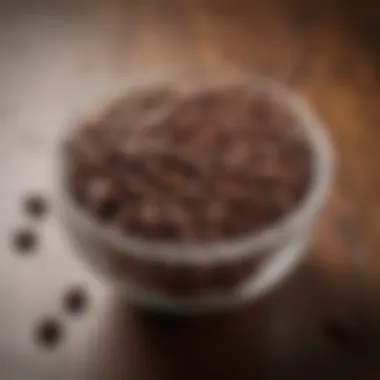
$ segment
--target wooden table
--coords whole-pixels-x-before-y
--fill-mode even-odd
[[[379,278],[380,262],[376,255],[379,247],[380,199],[378,193],[380,178],[377,161],[380,157],[378,124],[380,120],[378,59],[379,53],[376,7],[369,2],[356,10],[354,2],[293,1],[201,0],[60,1],[47,3],[36,1],[2,3],[0,15],[0,80],[1,88],[0,105],[1,205],[0,326],[0,379],[79,379],[183,380],[188,379],[375,379],[380,367],[376,359],[380,358],[379,309],[376,300],[380,287]],[[25,213],[23,202],[28,192],[40,192],[50,198],[53,189],[50,165],[53,141],[57,127],[66,121],[80,99],[111,81],[120,80],[132,71],[167,66],[187,65],[191,62],[211,67],[236,67],[277,78],[305,96],[327,123],[336,148],[337,172],[334,193],[326,209],[308,261],[283,287],[254,305],[228,314],[189,319],[147,315],[124,304],[75,258],[60,228],[53,207],[45,219],[35,220]],[[89,295],[89,306],[76,316],[64,311],[63,298],[68,288],[76,284],[85,286]],[[39,343],[36,335],[44,318],[56,318],[62,330],[61,339],[47,348]],[[13,246],[15,233],[26,226],[39,237],[35,252],[20,252]]]

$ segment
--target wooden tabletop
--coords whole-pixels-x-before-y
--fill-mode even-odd
[[[380,49],[375,5],[370,2],[341,1],[160,0],[44,1],[2,2],[0,16],[0,135],[0,173],[3,185],[0,191],[2,197],[0,279],[0,379],[90,379],[173,380],[196,379],[375,379],[380,370],[377,360],[380,356],[380,309],[376,301],[380,290],[380,261],[377,256],[380,246],[380,209],[378,161],[380,157],[379,57]],[[334,190],[324,213],[308,260],[283,287],[259,302],[235,312],[191,319],[147,314],[126,305],[72,254],[53,212],[41,221],[34,221],[23,210],[23,200],[30,190],[45,194],[51,204],[52,183],[48,164],[55,131],[73,110],[80,99],[110,81],[121,80],[130,73],[160,67],[195,64],[210,67],[233,67],[273,77],[285,83],[306,98],[326,123],[335,147],[337,169]],[[64,311],[62,297],[72,284],[84,285],[89,302],[84,313],[74,316]],[[57,320],[62,330],[60,345],[48,348],[41,346],[37,334],[45,317]],[[13,247],[14,234],[27,225],[39,238],[36,251],[26,256]]]

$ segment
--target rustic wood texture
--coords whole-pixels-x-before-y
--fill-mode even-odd
[[[236,379],[355,379],[378,378],[380,311],[377,299],[380,291],[380,261],[377,255],[380,248],[380,209],[378,160],[380,156],[379,58],[380,54],[378,13],[376,3],[348,1],[253,0],[112,0],[47,2],[35,1],[2,2],[0,6],[0,107],[1,157],[0,174],[4,185],[0,190],[5,202],[0,220],[3,256],[0,260],[0,301],[3,306],[0,316],[0,379],[129,379],[133,380]],[[212,67],[237,67],[255,73],[271,76],[286,83],[307,98],[326,123],[335,146],[337,166],[335,189],[323,216],[310,259],[289,284],[261,303],[238,313],[188,321],[148,317],[113,301],[87,270],[60,252],[65,248],[53,244],[54,227],[43,227],[51,256],[38,255],[27,264],[9,253],[9,234],[15,226],[24,223],[19,211],[20,198],[29,187],[50,191],[51,187],[45,165],[54,130],[82,97],[98,85],[122,78],[133,71],[159,67],[185,65],[195,63]],[[57,313],[57,300],[65,287],[77,281],[89,283],[92,311],[80,321],[71,323],[65,319],[65,347],[48,353],[33,345],[33,325],[46,313]],[[15,140],[22,154],[12,151]]]

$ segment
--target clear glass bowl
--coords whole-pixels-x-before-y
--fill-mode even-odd
[[[268,79],[253,77],[246,73],[229,70],[177,69],[154,72],[131,74],[124,83],[103,88],[90,99],[85,99],[85,106],[80,109],[69,127],[62,128],[57,140],[55,168],[57,197],[64,226],[78,254],[112,282],[116,287],[132,301],[150,308],[189,313],[234,307],[261,296],[283,281],[294,269],[307,252],[308,244],[317,217],[322,208],[329,189],[332,177],[332,148],[321,123],[304,101],[296,96],[283,86]],[[169,84],[185,91],[192,91],[221,85],[241,83],[259,95],[264,94],[277,104],[287,108],[301,124],[309,141],[312,154],[312,175],[307,194],[292,211],[277,223],[262,231],[239,239],[199,245],[174,244],[145,240],[124,234],[101,225],[84,210],[78,208],[68,190],[65,181],[65,144],[75,133],[75,127],[82,121],[92,117],[126,93],[138,89]]]

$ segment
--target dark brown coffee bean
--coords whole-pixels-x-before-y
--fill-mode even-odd
[[[48,317],[43,319],[37,324],[35,332],[37,343],[45,348],[53,348],[57,346],[60,341],[63,337],[63,330],[61,324],[58,319],[52,317]]]
[[[34,251],[38,243],[38,236],[35,232],[34,230],[27,228],[20,228],[13,233],[12,239],[12,243],[15,250],[21,253],[25,254],[30,253]]]
[[[34,218],[38,218],[39,219],[43,217],[46,213],[48,209],[48,204],[46,200],[42,195],[38,194],[28,194],[24,202],[24,207],[27,213]]]
[[[109,179],[102,177],[98,178],[95,178],[88,183],[86,198],[86,203],[93,211],[96,216],[103,221],[108,221],[114,219],[118,212],[120,208],[119,204],[119,200],[116,193],[114,188]]]
[[[79,314],[83,312],[88,305],[88,300],[87,295],[85,289],[81,286],[76,285],[69,288],[64,295],[63,300],[63,306],[66,311],[72,314]]]
[[[115,199],[109,198],[111,199],[105,199],[99,202],[95,207],[94,213],[103,221],[109,221],[113,219],[117,214],[119,210],[119,204],[117,200]]]

